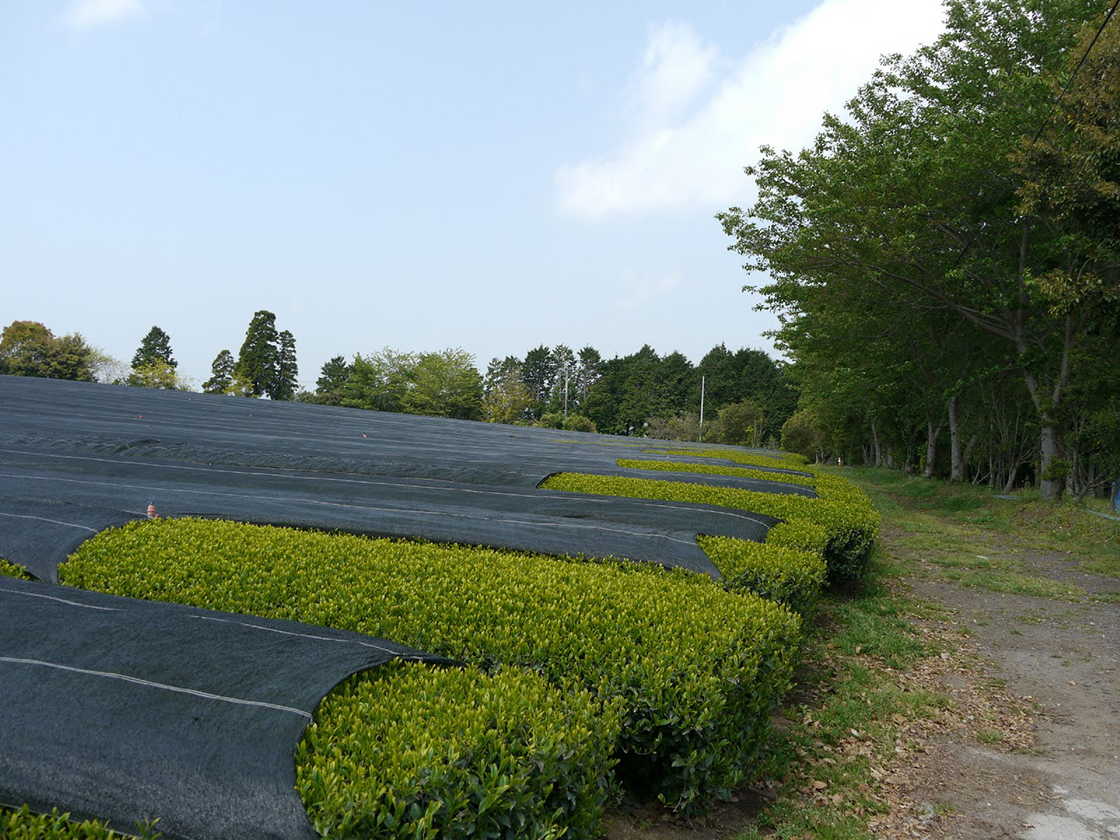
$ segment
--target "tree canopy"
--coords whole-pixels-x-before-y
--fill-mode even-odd
[[[1016,373],[1033,408],[1039,478],[1047,496],[1060,498],[1070,474],[1066,437],[1085,360],[1116,339],[1117,202],[1114,68],[1117,38],[1102,39],[1050,119],[1055,97],[1067,84],[1102,18],[1105,4],[1080,0],[948,0],[946,33],[908,57],[891,57],[849,103],[843,117],[827,115],[814,145],[797,153],[763,148],[761,161],[746,169],[758,185],[758,200],[747,210],[735,207],[717,216],[749,269],[770,277],[758,290],[782,323],[776,335],[803,384],[803,401],[830,430],[832,449],[867,446],[934,474],[940,430],[950,428],[950,477],[961,479],[978,442],[995,439],[993,399],[1019,399],[1003,377]],[[924,455],[916,454],[915,437],[925,438]]]
[[[5,327],[0,338],[0,373],[12,375],[83,381],[94,381],[93,351],[78,332],[57,338],[44,324],[38,322],[17,320]]]

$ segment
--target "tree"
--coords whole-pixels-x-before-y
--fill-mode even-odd
[[[544,344],[527,353],[522,365],[522,378],[525,385],[533,399],[532,415],[534,419],[538,418],[546,411],[555,375],[555,364],[551,350]]]
[[[156,357],[150,361],[133,368],[127,380],[129,386],[169,390],[190,390],[187,383],[178,375],[175,369],[162,358]]]
[[[0,339],[0,372],[13,375],[82,381],[94,381],[93,353],[80,334],[76,333],[56,338],[46,326],[38,322],[16,320],[4,329]]]
[[[751,258],[746,268],[767,271],[775,281],[761,289],[769,307],[797,317],[805,288],[856,284],[918,320],[940,311],[1003,343],[1013,354],[1039,418],[1042,489],[1047,498],[1060,498],[1065,485],[1060,469],[1064,428],[1062,408],[1070,386],[1071,360],[1088,336],[1082,311],[1056,315],[1035,278],[1051,273],[1062,247],[1057,231],[1024,213],[1015,193],[1023,178],[1013,168],[1012,154],[1045,117],[1053,100],[1046,80],[1063,66],[1078,28],[1100,8],[1075,0],[949,0],[945,35],[909,58],[891,58],[848,106],[848,122],[828,115],[814,146],[796,155],[764,148],[762,162],[747,171],[756,176],[760,198],[747,213],[735,207],[719,216],[737,251]]]
[[[173,369],[177,368],[177,363],[173,356],[169,335],[158,326],[153,326],[145,336],[133,357],[131,363],[133,369],[152,364],[155,360],[160,360],[168,367]]]
[[[276,359],[276,372],[268,392],[270,399],[289,401],[294,398],[298,383],[298,368],[296,359],[295,340],[290,330],[283,330],[279,335]]]
[[[172,390],[187,390],[186,386],[176,374],[177,363],[173,358],[169,335],[158,326],[153,326],[144,337],[131,362],[131,371],[126,380],[126,384],[133,386]]]
[[[488,366],[484,384],[482,404],[483,417],[490,422],[513,424],[524,424],[528,419],[533,402],[532,397],[522,380],[520,363],[516,357],[509,356],[501,360],[493,358]]]
[[[590,389],[598,380],[601,374],[602,358],[598,351],[590,346],[586,346],[578,352],[578,360],[576,372],[576,406],[582,411],[586,404]]]
[[[233,375],[235,364],[232,354],[228,349],[222,349],[212,364],[212,376],[203,385],[203,392],[210,394],[223,394],[228,392],[233,382]]]
[[[343,356],[339,355],[333,357],[323,364],[319,377],[316,382],[315,401],[321,404],[332,405],[341,405],[343,397],[345,385],[349,378],[352,369]]]
[[[720,410],[716,420],[712,425],[711,437],[715,442],[757,448],[761,446],[766,430],[765,408],[755,400],[747,399],[724,407]]]
[[[802,409],[791,416],[781,427],[781,448],[785,451],[801,454],[819,463],[825,460],[825,432],[810,409]]]
[[[246,336],[241,348],[234,372],[236,376],[246,383],[252,396],[259,397],[275,389],[279,350],[279,337],[275,324],[275,314],[261,309],[254,314],[247,329]]]
[[[411,384],[402,401],[404,410],[409,413],[465,419],[478,419],[482,412],[482,378],[474,364],[474,357],[459,347],[438,352],[420,353],[411,368]]]
[[[399,412],[406,412],[405,398],[411,385],[412,369],[416,361],[416,355],[409,353],[399,353],[387,347],[380,351],[364,356],[356,354],[350,366],[350,373],[343,387],[341,405],[372,410]]]
[[[103,348],[91,348],[90,365],[93,374],[94,380],[102,384],[123,384],[130,372],[130,366],[121,360],[109,355]]]

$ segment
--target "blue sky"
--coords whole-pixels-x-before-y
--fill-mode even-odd
[[[762,333],[776,324],[741,287],[747,278],[713,214],[753,199],[753,187],[742,171],[763,143],[797,149],[811,142],[825,110],[838,111],[886,52],[907,52],[936,38],[942,18],[937,0],[812,0],[713,2],[486,3],[276,2],[185,0],[8,0],[0,8],[0,250],[0,321],[41,320],[57,334],[80,331],[91,344],[126,362],[154,323],[169,333],[181,371],[201,384],[220,349],[238,350],[254,310],[269,309],[296,338],[301,381],[310,388],[327,358],[391,347],[402,352],[466,348],[483,370],[492,356],[523,355],[540,344],[592,345],[606,357],[634,352],[644,343],[697,360],[716,343],[772,350]]]

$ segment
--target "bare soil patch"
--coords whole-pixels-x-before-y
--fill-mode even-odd
[[[973,661],[963,686],[953,687],[954,706],[963,711],[993,686],[1001,687],[984,713],[988,730],[962,726],[931,740],[921,761],[904,762],[899,771],[908,779],[899,793],[919,809],[939,815],[926,826],[910,826],[910,836],[957,838],[1021,838],[1025,840],[1105,840],[1120,837],[1120,604],[1096,599],[1120,591],[1120,580],[1083,573],[1062,554],[1022,552],[1018,554],[1028,574],[1082,588],[1088,596],[1077,602],[991,591],[981,586],[961,586],[936,571],[908,579],[916,595],[951,608],[955,626],[969,633],[961,647],[962,659]]]

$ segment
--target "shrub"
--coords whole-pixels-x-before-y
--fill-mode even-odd
[[[541,427],[559,430],[563,429],[565,418],[561,412],[543,413],[534,425]]]
[[[727,475],[766,481],[777,481],[810,487],[816,485],[813,476],[784,473],[777,473],[763,469],[754,469],[688,462],[678,462],[643,459],[633,459],[619,458],[616,463],[619,467],[636,469],[672,471],[714,475]],[[685,454],[682,452],[675,452],[671,454]]]
[[[132,832],[124,835],[112,831],[98,821],[75,822],[70,820],[70,814],[53,809],[50,814],[33,814],[26,805],[18,809],[0,808],[0,836],[8,840],[121,840],[133,836]],[[158,837],[158,832],[145,830],[142,826],[135,834],[140,837]]]
[[[475,668],[443,669],[398,661],[343,681],[323,702],[296,751],[297,789],[319,836],[334,838],[521,838],[596,837],[599,831],[618,719],[602,719],[598,703],[588,693],[564,694],[533,672],[506,669],[489,676]]]
[[[16,565],[0,558],[0,576],[6,576],[23,579],[33,579],[22,566]]]
[[[673,462],[633,462],[648,464],[650,469],[669,469],[734,475],[803,484],[814,489],[820,499],[838,506],[832,517],[839,530],[830,529],[826,558],[829,562],[829,580],[835,583],[848,584],[860,582],[866,574],[871,554],[881,523],[881,517],[864,491],[842,477],[826,472],[816,465],[809,465],[802,455],[786,453],[773,456],[727,449],[665,451],[665,453],[717,458],[736,461],[747,468]],[[767,472],[774,468],[799,470],[809,476]],[[791,546],[800,545],[807,535],[799,535],[795,542],[782,543]]]
[[[830,476],[815,476],[815,487],[819,498],[813,499],[795,495],[773,494],[735,488],[614,476],[562,473],[548,478],[541,486],[549,489],[719,505],[768,515],[784,520],[790,526],[779,532],[783,546],[805,550],[819,540],[819,533],[805,528],[804,523],[825,528],[827,540],[823,553],[830,583],[849,584],[861,581],[865,576],[880,523],[879,517],[864,493],[844,480]],[[663,469],[674,462],[656,462]]]
[[[530,667],[567,692],[591,690],[603,708],[621,713],[621,728],[615,748],[626,773],[648,777],[650,789],[672,808],[689,815],[742,780],[766,731],[769,711],[788,687],[801,623],[795,614],[760,597],[731,594],[703,577],[630,563],[592,563],[520,553],[316,533],[197,520],[142,521],[106,532],[85,543],[60,572],[66,583],[108,592],[332,626],[380,636],[491,669],[498,665]]]
[[[564,420],[563,425],[563,429],[567,431],[572,431],[594,433],[597,431],[595,423],[589,418],[585,416],[577,414],[573,414]]]
[[[725,587],[732,591],[749,591],[782,604],[806,618],[810,616],[820,595],[826,579],[826,566],[819,552],[799,550],[775,545],[758,543],[726,537],[700,536],[698,542],[723,576]]]

